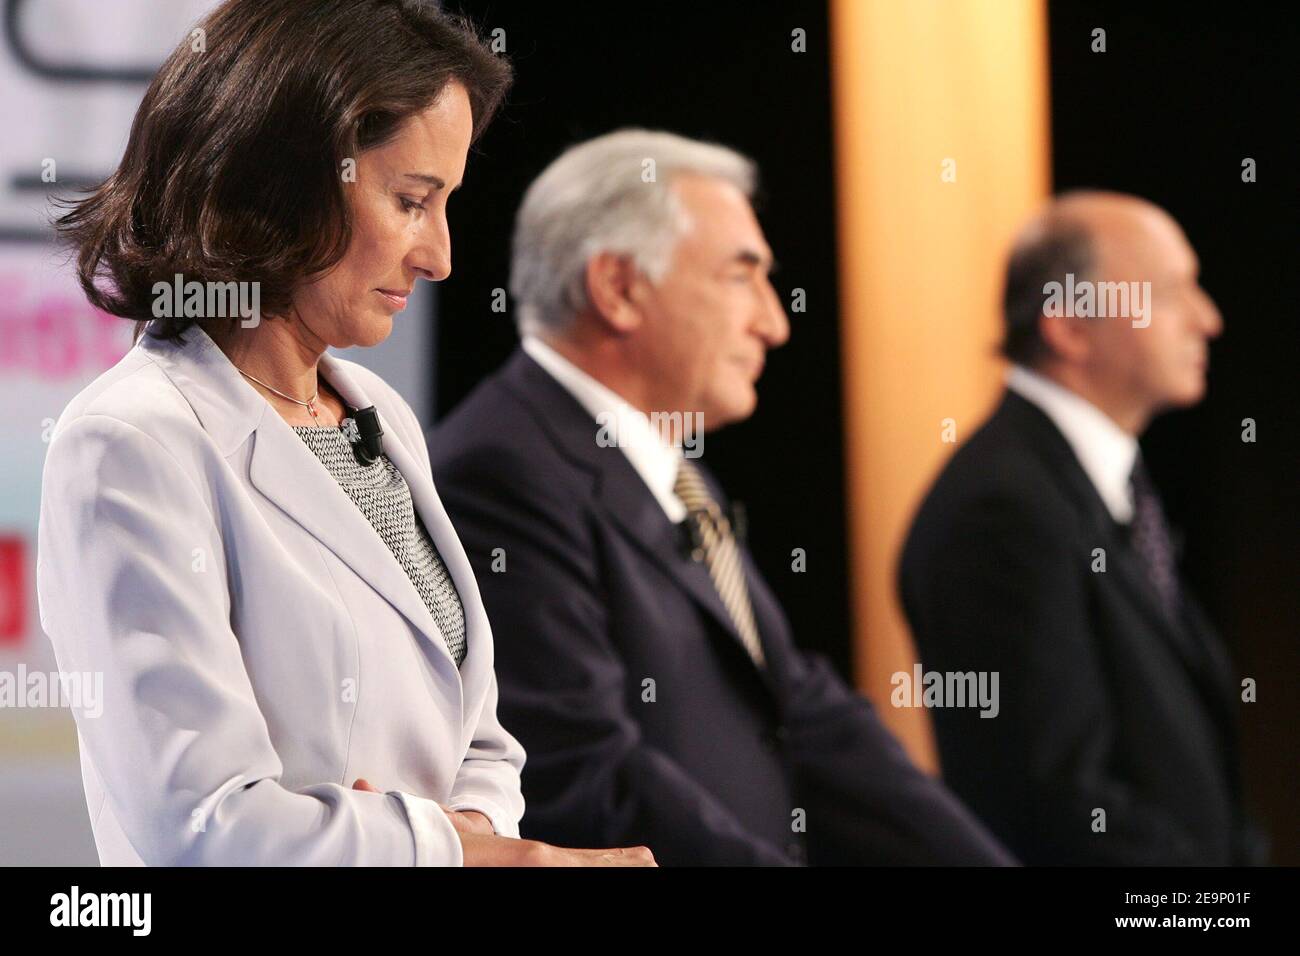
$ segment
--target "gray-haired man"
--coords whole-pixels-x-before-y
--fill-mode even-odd
[[[773,257],[749,203],[756,169],[731,150],[662,133],[626,129],[573,147],[545,169],[526,194],[516,225],[511,285],[523,338],[522,348],[462,404],[429,440],[438,486],[476,569],[494,630],[501,719],[526,746],[524,833],[580,846],[645,843],[664,864],[913,863],[1002,864],[1011,859],[948,792],[913,766],[864,701],[819,659],[798,651],[780,608],[733,529],[725,496],[697,460],[699,434],[750,416],[766,351],[787,341],[789,325],[768,277]]]

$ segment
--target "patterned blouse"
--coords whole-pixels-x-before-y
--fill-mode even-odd
[[[456,588],[421,519],[414,507],[409,487],[396,466],[384,455],[367,465],[360,463],[344,430],[351,420],[345,418],[342,427],[291,426],[354,502],[392,552],[416,588],[441,631],[453,658],[459,667],[466,654],[466,638],[463,606]]]

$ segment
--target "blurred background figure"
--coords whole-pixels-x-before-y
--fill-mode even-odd
[[[1209,342],[1223,330],[1219,310],[1198,283],[1199,262],[1180,227],[1160,208],[1131,196],[1086,191],[1061,197],[1028,224],[1017,238],[1007,269],[1004,301],[1007,389],[994,415],[951,459],[920,508],[900,562],[902,599],[926,670],[1000,673],[1000,710],[993,719],[967,708],[935,709],[933,717],[945,779],[1008,844],[1030,864],[1236,865],[1263,862],[1264,846],[1243,812],[1237,741],[1238,689],[1217,634],[1179,576],[1176,543],[1137,444],[1155,414],[1197,403],[1204,394]]]
[[[524,779],[527,835],[563,843],[606,840],[645,843],[667,865],[1005,864],[1011,859],[941,785],[915,767],[866,702],[821,657],[799,651],[794,630],[752,560],[725,494],[699,460],[706,434],[751,417],[766,353],[789,339],[789,322],[770,281],[773,255],[750,206],[758,172],[750,160],[726,148],[661,132],[629,128],[576,145],[549,165],[527,191],[518,215],[511,278],[523,346],[460,405],[429,439],[436,482],[472,563],[494,629],[501,714],[529,753]]]

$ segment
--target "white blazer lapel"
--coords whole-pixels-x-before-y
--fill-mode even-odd
[[[395,607],[451,660],[437,625],[396,558],[353,501],[278,414],[271,410],[255,431],[250,466],[250,480],[257,489],[329,549]]]
[[[464,612],[466,631],[466,656],[459,670],[465,699],[481,699],[486,683],[492,672],[491,644],[488,618],[477,587],[473,569],[432,482],[419,457],[403,440],[404,429],[397,427],[392,410],[376,407],[383,432],[383,450],[406,480],[413,502],[458,592]],[[322,366],[329,381],[351,405],[360,409],[374,403],[347,370],[326,354],[322,359]],[[466,715],[466,725],[472,729],[474,715]],[[424,440],[417,431],[410,440]],[[453,659],[442,643],[448,662]],[[411,585],[409,589],[418,600],[418,594]],[[435,628],[435,634],[440,642],[442,636]]]
[[[417,457],[392,430],[390,420],[380,411],[381,426],[384,431],[384,451],[407,480],[414,503],[455,585],[463,607],[466,627],[466,656],[460,670],[466,700],[482,700],[482,691],[492,672],[493,661],[488,617],[477,587],[474,571],[431,479],[422,468]],[[475,723],[474,715],[466,715],[466,726],[472,729]]]

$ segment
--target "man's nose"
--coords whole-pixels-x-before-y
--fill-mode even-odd
[[[768,349],[780,347],[788,341],[790,333],[789,320],[781,301],[770,281],[764,278],[763,283],[763,293],[760,299],[757,330]]]
[[[1199,305],[1200,323],[1203,333],[1209,338],[1216,338],[1223,332],[1223,321],[1222,316],[1216,304],[1210,295],[1203,290],[1199,290],[1201,301]]]

